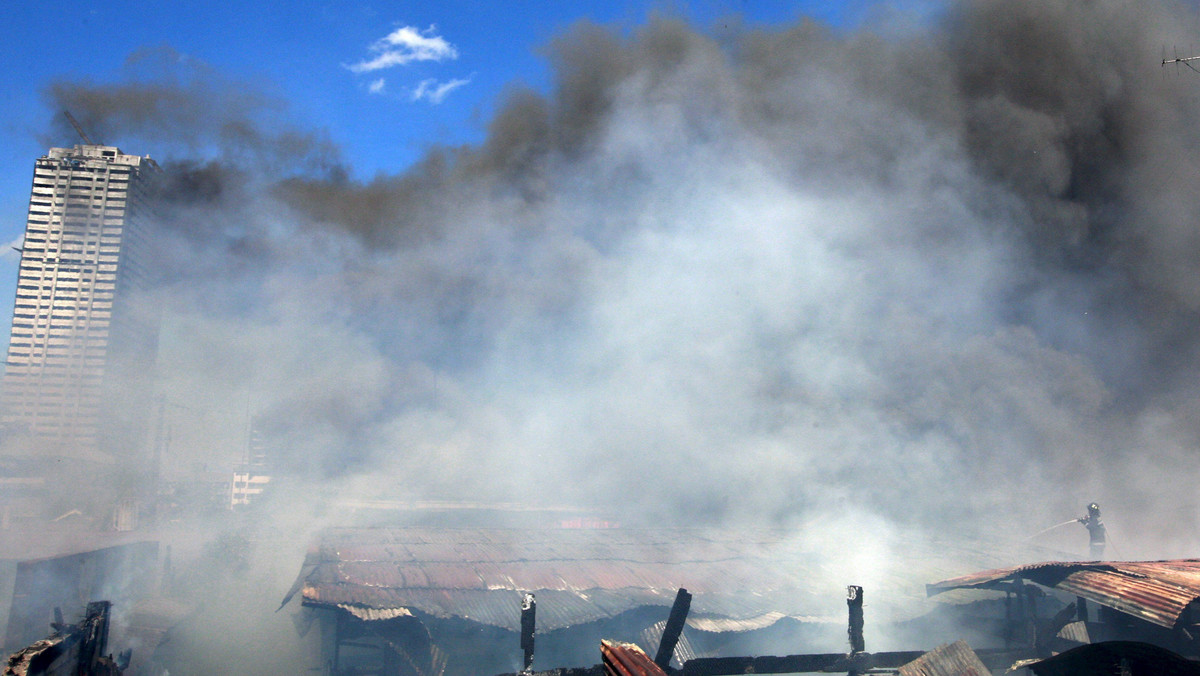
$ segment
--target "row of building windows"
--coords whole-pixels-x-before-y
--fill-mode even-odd
[[[102,180],[107,176],[128,177],[133,173],[130,168],[112,167],[105,165],[83,164],[72,167],[46,163],[35,164],[34,177],[35,183],[39,178],[43,181],[58,179],[66,177],[77,178],[85,180]]]
[[[45,322],[46,318],[44,314],[39,321],[34,324],[26,326],[23,322],[14,322],[13,336],[18,337],[29,337],[32,341],[36,337],[43,337],[49,332],[57,333],[61,331],[66,335],[75,335],[81,333],[85,333],[93,335],[102,335],[109,330],[109,321],[106,317],[94,321],[84,317],[52,317],[50,322]]]
[[[45,195],[63,192],[78,194],[110,194],[118,191],[123,193],[128,192],[128,183],[115,181],[108,182],[104,181],[94,183],[89,179],[73,180],[52,185],[39,185],[35,184],[31,192],[32,195]]]
[[[24,387],[20,384],[16,384],[15,388],[6,391],[4,398],[6,402],[14,401],[27,403],[25,407],[31,406],[33,402],[42,401],[53,398],[60,399],[75,399],[79,398],[94,399],[101,391],[101,385],[94,383],[81,388],[60,386],[51,388],[30,385]]]
[[[100,388],[96,386],[83,390],[67,390],[60,387],[61,392],[52,397],[31,391],[28,393],[4,397],[9,408],[18,408],[27,410],[35,408],[50,408],[74,405],[82,405],[90,408],[95,407],[100,393]]]
[[[124,195],[118,196],[112,196],[98,195],[91,197],[71,195],[65,198],[60,194],[51,196],[32,196],[30,202],[30,211],[43,211],[52,207],[61,207],[65,206],[98,209],[104,206],[123,209],[126,205],[126,199]]]
[[[64,288],[68,290],[73,290],[79,288],[78,280],[60,280],[56,286],[46,285],[34,285],[26,284],[18,285],[18,298],[36,297],[33,295],[22,295],[21,290],[52,294],[56,288]],[[111,298],[115,287],[115,278],[103,281],[93,281],[84,287],[91,290],[93,297]]]
[[[26,294],[18,293],[15,309],[28,311],[48,307],[52,307],[56,309],[73,308],[85,309],[90,308],[112,308],[112,294],[88,294],[86,288],[80,293],[72,294],[73,297],[64,298],[50,293],[43,295]]]
[[[46,358],[56,364],[60,363],[64,364],[68,363],[101,364],[106,358],[102,349],[91,349],[86,345],[64,344],[56,344],[52,345],[35,343],[36,347],[24,348],[18,348],[10,345],[10,356],[38,356]],[[34,350],[34,352],[29,352],[25,350]]]
[[[39,340],[33,340],[33,335],[13,336],[19,340],[10,341],[10,348],[24,347],[28,348],[35,345],[48,346],[55,349],[59,348],[72,347],[80,350],[90,348],[103,347],[105,336],[92,336],[85,332],[71,332],[60,336],[50,336],[42,335],[38,336]]]
[[[71,189],[102,190],[106,187],[119,187],[123,189],[128,185],[128,178],[126,174],[92,176],[88,175],[68,174],[35,174],[35,181],[33,185],[33,192],[43,192],[47,190],[60,189],[65,186]]]
[[[25,351],[32,348],[10,348],[8,360],[31,368],[43,365],[51,365],[55,368],[62,368],[73,365],[87,371],[101,371],[106,358],[102,347],[86,351],[73,346],[61,346],[57,348],[39,350],[35,348],[33,352]]]
[[[56,356],[51,360],[38,360],[37,358],[23,359],[29,355],[9,354],[9,364],[24,367],[28,376],[30,371],[36,371],[40,369],[64,371],[69,370],[73,371],[72,379],[83,377],[81,371],[89,371],[98,373],[102,372],[104,364],[103,360],[80,365],[77,360],[67,362]]]
[[[78,282],[79,277],[76,273],[80,271],[90,273],[98,271],[107,272],[115,281],[116,269],[119,259],[114,256],[107,256],[98,260],[89,260],[65,257],[60,258],[50,257],[29,257],[20,267],[22,273],[38,277],[44,282],[54,278],[56,272],[71,272],[67,277],[73,282]],[[90,282],[92,277],[85,277],[86,281]]]
[[[53,205],[48,203],[41,205],[31,204],[27,217],[27,223],[32,223],[36,226],[59,224],[65,222],[69,225],[86,227],[90,230],[97,225],[120,225],[121,221],[126,218],[126,211],[124,206],[100,203],[95,205],[71,205],[65,208],[60,204]]]
[[[89,251],[83,256],[73,256],[68,254],[81,252],[58,252],[57,256],[53,252],[49,255],[40,256],[36,254],[25,256],[24,267],[34,269],[38,267],[67,266],[74,268],[82,268],[90,273],[92,267],[109,265],[116,266],[119,260],[119,251],[106,249],[99,252]]]
[[[73,375],[67,378],[61,374],[38,373],[35,369],[41,365],[20,361],[9,360],[9,365],[15,369],[12,373],[12,379],[6,373],[6,382],[12,382],[11,387],[6,385],[6,393],[21,391],[22,383],[17,381],[30,378],[34,383],[27,383],[28,387],[41,387],[48,383],[52,383],[56,381],[58,385],[69,384],[73,386],[90,387],[102,380],[103,376],[103,369],[91,369],[87,372]]]
[[[28,401],[41,401],[57,399],[70,399],[78,397],[80,394],[89,395],[100,392],[100,385],[94,382],[83,387],[75,388],[61,387],[51,388],[17,387],[9,397],[18,398]]]
[[[55,242],[62,240],[62,247],[70,246],[81,247],[88,245],[94,246],[99,243],[119,245],[123,235],[119,228],[107,228],[98,222],[83,225],[94,227],[80,227],[74,223],[68,224],[54,223],[46,224],[45,228],[39,227],[27,228],[26,241],[29,237],[48,238]]]
[[[13,330],[12,335],[16,338],[33,340],[35,336],[39,339],[76,337],[102,338],[108,335],[108,326],[99,327],[88,324],[80,324],[68,321],[69,322],[55,322],[50,324],[42,323],[36,334],[32,329]]]
[[[97,288],[87,280],[80,281],[74,278],[56,280],[52,278],[46,278],[41,289],[25,291],[18,290],[16,296],[19,308],[21,300],[36,301],[40,304],[54,303],[56,307],[64,307],[82,305],[97,301],[113,301],[113,282],[106,282],[103,288]]]
[[[19,321],[19,319],[36,319],[34,318],[46,319],[47,315],[36,316],[26,312],[21,313],[13,312],[13,317],[16,317],[12,324],[14,328],[31,329],[35,327],[42,328],[46,328],[46,322],[42,321],[37,323]],[[108,327],[108,317],[89,317],[88,322],[89,328],[104,328]],[[74,317],[56,312],[49,316],[52,325],[60,323],[54,319],[64,319],[65,322],[71,322]]]
[[[41,206],[53,205],[90,206],[96,203],[102,204],[107,203],[124,206],[128,197],[127,190],[112,191],[90,191],[68,190],[66,191],[51,191],[44,194],[35,193],[31,195],[30,204]]]
[[[41,252],[46,250],[47,237],[53,236],[53,241],[63,240],[59,244],[59,250],[65,250],[69,246],[80,248],[89,246],[94,248],[98,245],[104,248],[119,248],[122,240],[122,234],[120,230],[102,229],[91,229],[79,232],[75,229],[59,228],[27,228],[23,251]]]

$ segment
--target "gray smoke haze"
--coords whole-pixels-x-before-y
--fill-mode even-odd
[[[479,146],[434,148],[420,163],[396,175],[358,181],[319,132],[267,133],[278,102],[233,86],[185,58],[153,77],[115,86],[60,82],[47,91],[55,109],[67,107],[98,137],[140,153],[166,142],[176,196],[164,207],[176,240],[164,248],[162,390],[193,413],[175,435],[172,462],[180,469],[224,446],[230,413],[261,416],[276,437],[280,464],[336,496],[492,500],[592,506],[632,523],[794,524],[852,509],[903,528],[1032,533],[1100,501],[1129,555],[1195,553],[1198,356],[1200,175],[1200,79],[1162,76],[1158,61],[1163,45],[1185,44],[1196,12],[1167,2],[961,1],[932,23],[881,23],[846,34],[807,20],[772,30],[740,25],[715,34],[672,18],[655,18],[629,35],[583,22],[545,47],[557,77],[549,94],[512,88]]]

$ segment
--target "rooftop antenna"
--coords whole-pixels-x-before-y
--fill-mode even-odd
[[[1200,56],[1196,56],[1180,58],[1176,50],[1174,54],[1174,58],[1167,59],[1164,54],[1161,65],[1164,67],[1168,64],[1173,64],[1177,65],[1181,64],[1199,73],[1200,71],[1190,62],[1200,60]]]
[[[95,145],[83,130],[81,126],[71,113],[65,109],[63,112],[65,117],[82,139],[87,145]]]

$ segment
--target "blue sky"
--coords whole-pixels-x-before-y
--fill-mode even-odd
[[[142,49],[165,46],[213,68],[220,76],[268,92],[286,103],[288,118],[300,128],[322,130],[339,146],[356,179],[403,171],[429,144],[477,142],[499,96],[514,82],[547,91],[550,73],[539,49],[578,20],[585,19],[630,30],[655,12],[681,15],[708,27],[734,15],[756,24],[779,24],[806,14],[838,26],[854,25],[880,4],[869,0],[781,1],[720,0],[668,3],[639,0],[528,2],[330,2],[326,1],[203,3],[194,0],[114,3],[71,0],[52,3],[11,0],[0,5],[0,25],[5,26],[0,52],[0,243],[12,242],[23,232],[33,160],[47,150],[40,140],[53,116],[41,94],[50,81],[65,79],[103,83],[120,81],[127,58]],[[0,299],[10,298],[17,258],[6,249],[0,256]],[[394,66],[373,70],[353,67],[375,58],[392,49]],[[122,147],[126,152],[163,156],[153,148]],[[910,1],[892,4],[927,7],[938,3]],[[9,311],[8,300],[0,300],[0,314]]]

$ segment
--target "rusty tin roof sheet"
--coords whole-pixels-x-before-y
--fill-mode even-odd
[[[1176,626],[1187,607],[1200,596],[1200,560],[1195,559],[1135,562],[1077,562],[1059,563],[1051,562],[997,569],[949,579],[927,586],[927,593],[931,596],[948,590],[968,588],[983,589],[996,588],[1005,582],[1020,579],[1067,592],[1168,628]]]
[[[898,668],[899,676],[986,676],[991,673],[965,641],[960,640],[952,644],[943,645]]]
[[[630,643],[623,643],[606,640],[601,640],[601,656],[606,676],[666,676],[665,672],[637,645]]]

